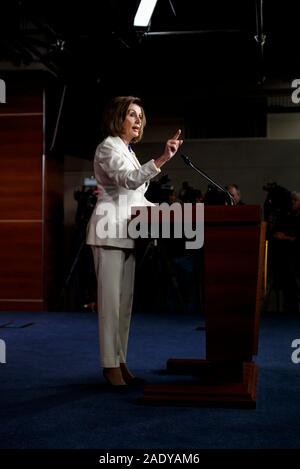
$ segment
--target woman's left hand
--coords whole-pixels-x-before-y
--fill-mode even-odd
[[[166,162],[170,160],[176,153],[183,142],[183,140],[179,139],[179,137],[181,133],[181,129],[178,129],[174,136],[166,142],[164,151],[162,155],[157,159],[155,161],[156,166],[159,168]]]

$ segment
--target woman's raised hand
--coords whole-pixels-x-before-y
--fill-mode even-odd
[[[176,153],[183,142],[183,140],[179,139],[179,138],[181,134],[181,129],[178,129],[174,136],[166,142],[164,151],[162,155],[157,159],[155,161],[156,166],[159,168],[165,163],[171,159]]]

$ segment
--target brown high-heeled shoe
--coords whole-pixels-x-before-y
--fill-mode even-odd
[[[120,375],[119,377],[117,376],[115,378],[111,376],[109,376],[111,368],[103,368],[103,376],[109,386],[115,389],[121,390],[125,390],[126,388],[126,383],[122,376],[121,372],[120,370]],[[117,369],[116,370],[116,376],[117,374],[118,376]]]
[[[121,363],[120,366],[121,372],[124,380],[127,385],[132,386],[145,384],[146,381],[143,379],[139,377],[135,377],[127,367],[125,363]]]

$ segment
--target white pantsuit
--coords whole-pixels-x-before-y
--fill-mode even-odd
[[[99,325],[100,351],[101,363],[103,367],[117,367],[122,363],[126,362],[127,347],[133,298],[135,266],[135,258],[133,250],[124,250],[116,248],[104,247],[92,247],[96,273],[98,281],[98,303]]]
[[[87,244],[92,246],[98,286],[98,310],[100,341],[100,351],[101,363],[104,368],[118,367],[120,363],[126,363],[127,347],[133,296],[135,264],[134,249],[134,240],[122,235],[118,236],[126,228],[130,215],[131,207],[136,206],[154,205],[144,197],[149,180],[160,172],[152,159],[142,166],[120,137],[108,137],[97,147],[94,162],[94,170],[99,192],[98,200],[87,228]],[[101,207],[107,207],[107,203],[111,209],[109,213],[111,223],[116,230],[117,236],[108,236],[98,230],[97,225],[104,217]],[[126,203],[126,211],[123,207],[124,199]]]

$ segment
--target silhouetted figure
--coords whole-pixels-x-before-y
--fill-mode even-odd
[[[187,181],[184,181],[179,191],[178,196],[179,200],[183,203],[192,203],[195,201],[194,190],[192,186],[191,187]]]
[[[76,283],[75,292],[78,298],[79,304],[79,308],[87,311],[91,310],[95,310],[96,300],[96,279],[92,251],[85,241],[86,235],[86,230],[88,222],[96,204],[98,191],[97,190],[97,186],[91,187],[83,185],[81,189],[74,192],[74,197],[77,202],[77,208],[75,218],[75,223],[76,227],[74,243],[74,258],[77,265],[74,265],[74,270],[76,266]]]
[[[273,228],[272,237],[272,265],[274,272],[276,289],[283,291],[283,308],[285,312],[299,312],[300,286],[299,276],[300,252],[299,246],[300,242],[300,193],[294,192],[291,195],[291,210],[277,218]]]

